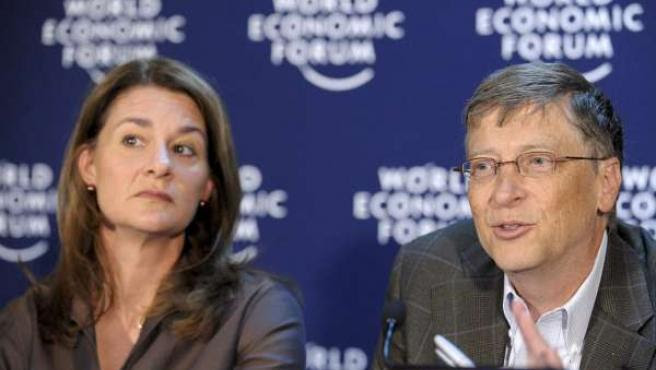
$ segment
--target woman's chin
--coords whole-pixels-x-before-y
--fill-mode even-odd
[[[185,226],[174,222],[167,222],[163,220],[147,220],[149,221],[136,222],[128,224],[115,224],[112,231],[115,233],[126,234],[141,234],[145,236],[164,237],[174,237],[179,235],[184,232]]]

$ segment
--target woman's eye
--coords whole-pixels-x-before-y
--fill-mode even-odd
[[[140,144],[142,142],[141,141],[137,136],[133,135],[127,135],[122,139],[122,143],[127,146],[136,146]]]
[[[186,145],[175,145],[173,149],[176,154],[179,154],[183,156],[192,156],[196,154],[196,152],[192,146]]]

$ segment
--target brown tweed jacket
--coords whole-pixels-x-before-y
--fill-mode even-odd
[[[392,270],[386,301],[401,299],[406,304],[406,321],[394,335],[390,351],[392,363],[415,364],[439,364],[434,351],[433,336],[438,333],[444,335],[472,358],[477,365],[503,366],[508,327],[502,312],[503,272],[498,269],[479,244],[472,221],[464,221],[422,237],[401,248]],[[609,235],[607,256],[597,297],[586,335],[580,369],[656,369],[656,323],[654,319],[656,271],[656,243],[644,229],[620,223]],[[381,356],[380,339],[372,369],[385,369]]]

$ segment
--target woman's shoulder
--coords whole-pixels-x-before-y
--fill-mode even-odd
[[[264,298],[277,300],[300,306],[302,302],[300,291],[296,285],[292,280],[260,270],[254,269],[245,269],[240,272],[240,298],[248,301],[253,300],[259,300]]]
[[[34,290],[30,288],[22,295],[10,301],[5,307],[0,310],[0,333],[5,334],[14,330],[20,329],[25,330],[27,325],[31,326],[31,323],[36,320],[36,312],[35,295]]]
[[[10,363],[16,363],[16,361],[22,361],[30,350],[32,340],[36,333],[37,327],[36,323],[37,319],[35,299],[35,294],[33,289],[28,289],[28,291],[21,296],[9,302],[0,312],[0,353],[3,361]]]
[[[233,319],[238,323],[235,328],[238,334],[237,354],[238,352],[237,367],[295,368],[302,369],[305,362],[305,331],[300,296],[294,284],[290,281],[266,272],[254,270],[246,270],[240,273],[241,288],[236,300],[237,306]]]

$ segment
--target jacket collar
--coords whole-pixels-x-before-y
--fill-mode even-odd
[[[631,247],[615,232],[609,234],[609,244],[601,282],[587,332],[582,355],[581,368],[647,368],[653,359],[656,347],[652,341],[640,334],[644,331],[653,333],[654,322],[649,320],[655,315],[645,275],[644,261],[638,250]]]
[[[443,335],[454,343],[478,365],[503,365],[507,337],[508,325],[503,316],[502,308],[503,274],[486,254],[478,242],[474,242],[460,251],[464,277],[452,280],[435,285],[432,290],[432,319]],[[445,311],[452,313],[444,316]]]

